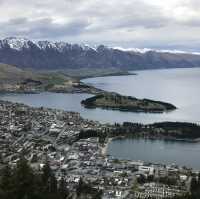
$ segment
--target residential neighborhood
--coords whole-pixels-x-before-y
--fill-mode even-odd
[[[39,108],[33,108],[22,104],[0,101],[0,140],[1,168],[7,163],[14,167],[19,159],[19,155],[23,153],[33,169],[37,171],[41,170],[47,158],[53,171],[58,180],[64,176],[68,189],[73,192],[74,188],[81,178],[86,182],[90,183],[95,188],[102,191],[103,195],[102,198],[107,199],[116,198],[121,199],[138,198],[171,198],[178,195],[183,195],[190,192],[190,187],[192,176],[198,177],[198,172],[184,167],[179,167],[175,165],[164,165],[152,163],[148,163],[137,160],[120,160],[110,156],[106,153],[106,148],[109,143],[108,141],[101,142],[99,137],[91,137],[81,138],[80,134],[89,131],[99,132],[98,135],[105,132],[107,128],[112,128],[112,125],[104,124],[88,120],[82,118],[79,113],[69,112],[53,109],[48,109],[43,107]]]

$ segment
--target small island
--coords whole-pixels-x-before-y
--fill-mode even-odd
[[[138,99],[134,97],[129,96],[125,96],[115,93],[113,93],[105,92],[92,97],[88,98],[87,99],[82,101],[81,104],[86,108],[95,108],[99,107],[100,108],[118,110],[122,111],[139,112],[140,112],[161,113],[174,110],[177,108],[175,106],[169,103],[158,101],[151,100],[147,99]]]

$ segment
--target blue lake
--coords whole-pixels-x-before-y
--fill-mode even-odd
[[[141,113],[123,112],[110,110],[94,109],[86,109],[80,105],[81,100],[91,96],[87,94],[67,94],[51,93],[29,94],[11,94],[1,95],[0,99],[24,103],[33,106],[42,106],[80,112],[83,117],[90,119],[97,120],[104,123],[108,122],[112,123],[117,122],[122,122],[126,121],[148,123],[163,121],[177,121],[196,122],[200,122],[200,94],[199,90],[200,80],[200,68],[195,68],[191,69],[180,69],[160,70],[136,71],[137,75],[125,76],[113,76],[84,79],[83,82],[87,83],[99,88],[109,91],[114,91],[125,95],[129,95],[141,98],[147,98],[169,102],[177,106],[179,108],[172,112],[160,114],[150,113]]]
[[[175,164],[183,166],[190,168],[200,169],[200,143],[197,143],[178,141],[152,140],[148,139],[137,139],[125,138],[123,139],[114,139],[109,145],[107,151],[108,154],[116,158],[130,160],[140,160],[148,162],[156,163],[169,164]]]
[[[148,123],[164,121],[176,121],[200,123],[200,68],[195,68],[191,69],[182,69],[134,71],[138,75],[120,76],[115,76],[92,78],[86,79],[82,81],[104,90],[117,92],[124,95],[134,96],[140,98],[147,98],[164,101],[171,103],[178,107],[177,110],[167,113],[160,114],[123,112],[110,110],[94,109],[86,109],[79,103],[84,99],[92,95],[87,94],[62,94],[54,93],[26,94],[12,94],[0,95],[0,99],[16,102],[20,102],[31,106],[38,107],[42,106],[52,108],[56,108],[71,111],[80,112],[83,117],[88,119],[97,120],[104,123],[109,122],[109,123],[129,121],[134,122]],[[141,139],[137,140],[133,139],[124,139],[122,140],[114,140],[109,144],[108,151],[109,154],[117,158],[140,160],[152,162],[166,163],[167,164],[174,163],[200,169],[200,143],[172,142],[160,140],[153,141]]]

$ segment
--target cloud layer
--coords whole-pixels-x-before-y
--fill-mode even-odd
[[[86,42],[93,45],[103,43],[110,46],[160,48],[191,50],[200,50],[199,44],[200,26],[200,0],[170,0],[166,1],[160,0],[108,0],[47,0],[43,1],[39,0],[0,0],[0,37],[16,36],[39,40],[47,39],[54,40],[61,40],[80,43]]]

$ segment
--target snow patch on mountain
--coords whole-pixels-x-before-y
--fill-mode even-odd
[[[61,53],[65,50],[70,50],[77,49],[85,51],[92,50],[96,51],[96,48],[92,47],[91,47],[87,44],[80,44],[82,45],[75,44],[71,44],[64,42],[59,42],[41,41],[36,42],[23,38],[9,37],[2,40],[0,40],[0,48],[3,48],[8,47],[14,50],[20,51],[24,49],[28,49],[34,46],[40,49],[41,50],[53,49],[58,51]]]
[[[29,40],[22,38],[8,37],[10,38],[8,38],[1,40],[1,47],[8,46],[13,49],[18,50],[22,50],[24,48],[29,48],[29,43],[28,45]]]
[[[134,52],[144,54],[148,52],[166,53],[177,54],[187,54],[200,55],[200,52],[191,52],[187,51],[175,50],[177,49],[173,50],[160,50],[148,48],[142,48],[144,49],[136,48],[127,48],[117,47],[113,47],[113,49],[114,49],[126,52]]]
[[[128,48],[116,47],[112,47],[112,49],[118,50],[126,52],[131,52],[142,53],[143,54],[150,51],[155,51],[152,49],[146,48],[142,49],[136,48]]]
[[[35,42],[27,39],[25,38],[9,37],[2,40],[0,40],[0,48],[3,48],[8,47],[14,50],[20,51],[24,49],[28,49],[34,46],[42,50],[52,49],[57,51],[61,53],[65,51],[66,50],[74,50],[91,51],[89,50],[95,51],[107,49],[119,50],[120,51],[127,52],[131,52],[144,54],[148,52],[166,53],[177,54],[187,54],[200,55],[200,52],[191,52],[176,50],[161,50],[146,48],[141,49],[139,48],[132,48],[112,47],[107,47],[102,45],[94,47],[91,46],[87,44],[79,44],[81,45],[75,44],[71,44],[64,42],[59,42],[41,41]]]

